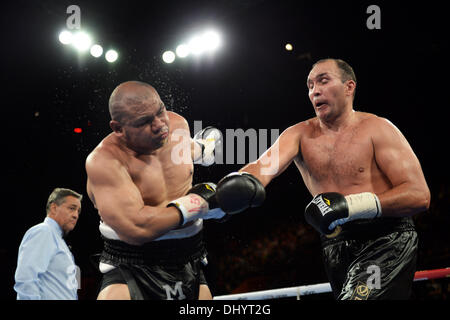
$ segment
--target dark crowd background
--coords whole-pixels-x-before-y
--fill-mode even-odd
[[[2,109],[2,141],[4,178],[2,231],[0,235],[0,298],[15,299],[13,287],[18,247],[26,230],[44,219],[46,198],[55,187],[67,187],[84,194],[82,213],[76,228],[67,238],[82,276],[80,299],[96,299],[100,276],[89,257],[101,251],[102,245],[98,230],[99,218],[86,193],[85,157],[110,132],[107,104],[110,93],[120,82],[133,79],[148,82],[157,89],[168,108],[184,116],[193,130],[194,120],[222,129],[283,129],[314,116],[307,94],[306,79],[312,64],[320,58],[335,57],[344,59],[353,66],[358,80],[355,104],[357,110],[374,113],[390,120],[403,132],[421,162],[432,196],[430,210],[415,217],[420,242],[417,270],[450,267],[449,207],[448,140],[448,64],[449,58],[448,22],[442,2],[302,1],[235,0],[227,1],[18,1],[2,3],[1,15]],[[267,187],[267,199],[261,208],[251,209],[222,224],[206,220],[204,233],[209,255],[207,275],[213,293],[217,295],[327,282],[321,259],[319,237],[303,219],[303,211],[310,197],[295,166],[291,166]],[[64,28],[67,17],[66,7],[76,3],[81,9],[81,27],[92,31],[104,46],[117,47],[120,59],[114,64],[87,55],[81,56],[58,42],[58,32]],[[206,25],[213,26],[223,33],[224,45],[214,56],[177,60],[172,64],[164,64],[161,59],[162,51],[173,48],[182,39]],[[416,282],[412,299],[418,300],[449,299],[448,279]],[[242,163],[195,167],[194,182],[217,181],[226,174],[241,168]],[[375,3],[381,8],[381,30],[371,30],[366,27],[367,7]],[[331,299],[331,294],[321,294],[304,299]],[[283,46],[291,42],[295,50],[288,52]],[[82,133],[75,133],[73,128],[82,128]]]

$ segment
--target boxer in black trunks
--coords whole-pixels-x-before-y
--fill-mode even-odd
[[[356,78],[352,69],[347,63],[339,59],[323,59],[314,64],[307,79],[310,100],[317,116],[287,128],[272,147],[256,161],[245,166],[240,170],[253,174],[265,186],[275,177],[283,172],[294,161],[306,186],[314,198],[305,210],[305,218],[321,235],[325,267],[331,283],[334,295],[338,299],[406,299],[410,296],[417,254],[417,236],[411,216],[429,209],[430,193],[418,159],[402,133],[389,121],[373,114],[354,111],[353,104],[356,86]],[[261,172],[273,157],[276,152],[279,161],[277,170]]]
[[[226,213],[218,207],[229,201],[224,193],[219,202],[215,201],[216,186],[210,182],[192,186],[193,161],[210,165],[216,139],[220,135],[215,129],[203,130],[193,140],[190,136],[189,127],[185,119],[176,113],[167,111],[156,90],[148,84],[136,81],[129,81],[119,85],[112,93],[109,102],[112,133],[105,137],[86,159],[87,191],[101,218],[99,229],[104,240],[104,246],[99,265],[100,271],[104,274],[98,299],[211,299],[212,297],[201,267],[206,263],[206,252],[202,239],[203,219],[223,219]],[[252,196],[258,194],[259,203],[263,202],[264,189],[261,185],[257,191],[250,175],[234,175],[227,180],[231,180],[245,190],[252,190]],[[239,204],[238,197],[233,199],[234,209],[230,214],[239,212],[250,205],[255,205],[254,199],[245,199]],[[221,190],[226,190],[227,186],[223,185]],[[217,196],[221,192],[217,187]]]

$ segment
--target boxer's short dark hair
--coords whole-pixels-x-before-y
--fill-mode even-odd
[[[66,197],[68,196],[72,196],[79,199],[81,201],[83,197],[82,195],[70,189],[64,188],[55,188],[50,195],[47,201],[46,210],[47,214],[49,212],[51,204],[54,203],[58,205],[59,206],[64,202]]]
[[[313,64],[312,68],[318,64],[328,61],[334,61],[339,69],[341,74],[341,80],[343,83],[348,80],[353,80],[356,84],[357,82],[356,76],[352,67],[345,61],[341,59],[331,58],[324,58],[326,59],[321,59],[317,61],[317,62]]]

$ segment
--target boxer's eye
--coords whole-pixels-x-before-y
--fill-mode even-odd
[[[147,117],[140,119],[133,123],[133,126],[136,127],[141,127],[147,124],[151,124],[153,120],[153,117]]]

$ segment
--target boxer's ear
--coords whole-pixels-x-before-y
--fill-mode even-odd
[[[111,120],[110,122],[110,126],[114,133],[118,135],[123,135],[123,128],[121,124],[117,121],[115,120]]]
[[[345,87],[346,93],[350,96],[354,96],[354,93],[356,89],[356,82],[352,80],[347,80],[345,83]]]

